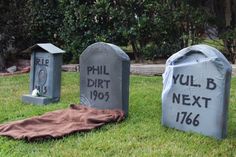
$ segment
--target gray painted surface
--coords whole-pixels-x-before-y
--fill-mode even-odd
[[[166,126],[185,131],[191,131],[200,133],[204,135],[211,136],[221,139],[225,137],[227,132],[227,115],[230,87],[230,83],[232,68],[230,64],[224,56],[216,49],[206,45],[196,45],[184,49],[171,56],[167,61],[165,71],[163,75],[162,109],[162,124]]]
[[[33,104],[45,105],[53,102],[51,98],[43,97],[34,97],[30,95],[23,95],[22,97],[22,101],[26,103]]]
[[[60,100],[61,80],[61,74],[62,56],[63,50],[59,52],[55,53],[51,53],[52,51],[57,49],[54,48],[50,50],[36,45],[31,47],[31,51],[33,51],[31,57],[31,62],[30,83],[30,94],[31,94],[34,89],[38,89],[40,93],[41,97],[32,97],[31,95],[25,95],[22,97],[22,101],[27,103],[40,104],[47,104],[51,102],[56,102]],[[48,45],[53,45],[51,44],[45,44]]]
[[[89,46],[80,56],[80,102],[85,105],[101,109],[122,109],[128,115],[129,93],[129,85],[130,63],[130,59],[119,47],[112,44],[102,43],[104,42],[99,42]]]
[[[49,53],[54,54],[61,53],[65,53],[65,51],[61,49],[50,43],[38,43],[40,44],[36,44],[25,50],[22,52],[33,52],[31,51],[39,48],[40,48]]]

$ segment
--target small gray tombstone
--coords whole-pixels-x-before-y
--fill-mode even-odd
[[[224,56],[215,48],[205,45],[197,45],[185,48],[173,55],[167,60],[166,67],[163,77],[162,107],[162,124],[169,127],[175,128],[180,130],[197,132],[202,134],[220,139],[225,137],[227,132],[227,117],[230,88],[230,84],[232,68],[230,64]]]
[[[130,64],[130,60],[127,54],[122,51],[118,46],[107,43],[99,42],[94,44],[93,44],[86,48],[80,57],[80,100],[81,104],[82,104],[100,109],[122,109],[126,114],[128,113],[129,93],[129,84]]]
[[[52,102],[56,102],[60,100],[61,73],[62,57],[62,53],[66,52],[57,47],[49,43],[44,43],[40,44],[37,44],[24,51],[27,52],[32,52],[31,57],[31,62],[30,83],[30,94],[36,88],[39,92],[39,96],[25,95],[22,97],[22,101],[27,103],[38,104],[47,104]]]

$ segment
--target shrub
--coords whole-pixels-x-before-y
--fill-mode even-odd
[[[24,9],[25,0],[20,1],[18,0],[12,1],[14,0],[10,0],[8,1],[0,1],[0,70],[4,70],[5,68],[5,64],[8,60],[8,59],[11,54],[15,54],[19,51],[23,49],[25,45],[27,45],[28,38],[25,26],[27,21],[25,17],[27,17]]]

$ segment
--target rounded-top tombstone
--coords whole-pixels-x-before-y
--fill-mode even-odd
[[[80,100],[81,104],[100,109],[122,109],[126,114],[128,113],[129,93],[129,84],[130,64],[130,60],[127,54],[117,46],[112,44],[102,42],[98,42],[91,45],[84,50],[80,57]]]
[[[225,57],[215,48],[205,45],[197,45],[185,48],[170,57],[166,63],[166,68],[163,77],[162,107],[162,124],[169,127],[175,128],[180,130],[197,132],[208,136],[212,136],[220,139],[226,137],[227,123],[227,114],[229,98],[232,67]]]

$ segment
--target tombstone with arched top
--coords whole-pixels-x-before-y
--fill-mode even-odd
[[[226,136],[227,126],[227,114],[229,100],[231,73],[232,67],[225,57],[215,48],[205,45],[195,45],[181,50],[169,58],[166,63],[166,68],[163,77],[162,107],[162,124],[166,126],[185,131],[191,131],[218,138],[223,138]]]
[[[130,60],[127,54],[121,49],[117,46],[112,44],[102,42],[98,42],[89,46],[89,47],[84,50],[80,57],[80,100],[82,104],[100,109],[122,109],[126,114],[128,113],[129,93],[129,84],[130,64]]]

